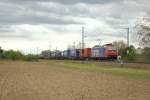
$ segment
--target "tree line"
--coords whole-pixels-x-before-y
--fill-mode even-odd
[[[121,41],[115,41],[114,40],[113,45],[118,48],[118,55],[121,56],[124,61],[130,61],[134,62],[132,61],[139,62],[150,62],[149,60],[150,58],[150,48],[148,47],[140,48],[136,48],[132,45],[131,45],[128,47],[126,43],[124,41],[120,40]]]
[[[149,60],[150,58],[150,18],[143,18],[143,19],[137,22],[135,26],[135,30],[136,30],[135,34],[134,34],[139,46],[140,46],[139,48],[135,49],[136,48],[132,45],[128,47],[127,44],[126,44],[122,41],[116,41],[112,43],[117,47],[118,47],[119,56],[120,55],[124,58],[122,59],[132,61],[134,60],[140,62],[150,62]]]
[[[0,59],[9,60],[18,60],[31,61],[38,61],[39,57],[38,55],[29,54],[27,55],[24,54],[19,51],[9,50],[2,50],[0,47]]]

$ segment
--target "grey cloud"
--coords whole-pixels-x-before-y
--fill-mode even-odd
[[[9,26],[1,25],[0,26],[0,34],[8,33],[11,32],[15,32],[15,30]]]
[[[82,25],[85,24],[84,21],[78,21],[78,18],[83,18],[81,19],[87,18],[94,19],[100,22],[104,22],[111,28],[115,26],[125,25],[129,25],[128,21],[134,19],[139,16],[143,16],[143,14],[149,14],[150,9],[148,0],[144,0],[142,3],[140,0],[0,0],[0,6],[4,9],[0,9],[0,24],[14,26],[12,25],[27,24],[41,25],[43,24],[58,25],[58,27],[59,28],[53,29],[58,32],[63,31],[67,31],[64,29],[59,29],[60,25],[63,27],[64,26],[72,24]],[[91,31],[92,32],[88,34],[92,36],[90,37],[93,38],[99,35],[97,34],[90,34],[96,31],[94,30],[96,30],[103,36],[109,36],[109,34],[104,34],[108,32],[103,32],[103,30],[99,30],[95,29]],[[2,28],[0,30],[2,32],[12,32],[14,31],[10,28],[6,29]],[[123,37],[121,36],[119,31],[117,31],[111,36],[118,37]],[[16,37],[27,37],[28,39],[28,35],[16,35]],[[10,34],[6,35],[2,36],[5,37],[9,35],[14,37]],[[91,8],[95,6],[94,10]],[[50,30],[53,30],[51,27]],[[122,36],[125,37],[125,35]],[[109,29],[104,29],[107,30]],[[25,34],[27,33],[22,33]]]
[[[68,24],[81,24],[80,22],[74,21],[70,19],[64,19],[56,17],[47,16],[33,15],[26,15],[14,16],[10,15],[12,16],[1,16],[0,21],[1,23],[0,24],[9,25],[24,24],[57,24],[61,25]]]
[[[26,36],[25,35],[21,35],[11,34],[0,34],[0,37],[3,38],[12,38],[10,39],[15,38],[26,38]]]
[[[43,6],[38,5],[38,3],[25,4],[23,5],[0,3],[0,7],[1,6],[4,8],[8,8],[6,9],[1,9],[0,12],[0,21],[3,26],[3,24],[6,25],[4,24],[8,25],[23,24],[57,24],[61,25],[70,24],[83,24],[83,23],[76,21],[72,19],[65,18],[65,16],[63,16],[63,15],[64,11],[61,11],[64,9],[59,8],[60,7],[55,7],[55,3],[53,7],[50,8],[50,7],[41,7]],[[33,5],[37,6],[37,8],[33,6]],[[61,13],[60,12],[63,12],[61,16]],[[49,8],[52,9],[50,11]],[[60,9],[55,9],[58,8]],[[40,9],[37,9],[38,8]],[[41,9],[43,10],[40,10]]]
[[[121,0],[1,0],[1,2],[8,2],[15,3],[13,2],[18,3],[23,3],[36,2],[54,2],[64,4],[70,4],[83,3],[91,4],[95,4],[99,3],[100,4],[104,4],[118,1],[118,2]]]
[[[103,29],[99,29],[91,30],[91,31],[86,33],[88,39],[89,38],[94,39],[99,39],[97,38],[103,39],[101,38],[105,36],[106,37],[113,37],[122,38],[126,38],[126,31],[123,29],[119,29],[115,28],[117,29],[112,29],[109,31],[104,31]]]
[[[0,25],[0,38],[3,39],[11,39],[9,38],[14,39],[21,39],[19,38],[24,39],[32,39],[33,38],[31,33],[28,32],[24,34],[25,33],[21,32],[23,33],[17,32],[15,28],[9,25]]]
[[[118,19],[121,17],[120,14],[122,10],[122,6],[118,4],[119,2],[115,0],[43,0],[21,0],[5,0],[6,3],[6,1],[8,2],[12,1],[17,2],[31,2],[22,4],[24,5],[14,4],[14,6],[7,4],[4,3],[6,6],[9,10],[1,11],[0,15],[1,15],[0,21],[4,24],[59,24],[63,25],[68,24],[85,24],[77,21],[79,20],[74,20],[65,18],[65,16],[80,17],[92,17],[90,18],[98,17],[103,20],[108,17],[112,17]],[[105,9],[103,9],[99,11],[101,13],[95,12],[94,14],[94,11],[90,10],[89,7],[91,5],[81,4],[75,4],[71,6],[67,5],[57,4],[57,2],[72,2],[76,3],[80,1],[81,2],[85,1],[84,2],[84,3],[89,2],[96,2],[94,3],[102,2],[100,3],[109,2],[114,2],[111,4],[115,4],[112,8],[105,11]],[[111,23],[115,23],[115,21],[105,20]],[[106,15],[104,14],[108,12],[110,12],[110,15]],[[49,6],[49,1],[54,2],[56,3],[50,3],[50,5]],[[43,5],[43,3],[44,2],[48,2],[44,4],[48,4],[47,5]],[[4,2],[4,0],[0,0],[2,1]],[[50,15],[52,14],[53,16]],[[4,5],[3,7],[5,7]],[[10,9],[9,8],[10,5]],[[38,14],[39,13],[41,14]]]
[[[9,31],[5,32],[7,31],[3,32],[0,30],[0,38],[3,39],[24,39],[22,40],[26,39],[30,40],[33,39],[32,35],[30,34],[31,35],[27,34],[20,33],[12,32],[7,32]]]
[[[0,33],[4,33],[2,34],[10,32],[16,32],[14,30],[8,29],[4,29],[0,28]]]
[[[67,4],[73,4],[78,3],[82,3],[95,4],[99,3],[102,4],[113,2],[115,0],[52,0],[50,1],[57,2]]]

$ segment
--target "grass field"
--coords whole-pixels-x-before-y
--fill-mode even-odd
[[[101,65],[101,63],[99,63],[99,65],[95,63],[88,62],[82,61],[84,62],[80,61],[69,61],[57,60],[53,60],[49,62],[55,64],[68,68],[77,69],[84,71],[90,71],[95,72],[104,73],[120,76],[126,76],[132,78],[139,78],[137,79],[144,78],[150,78],[150,68],[149,70],[134,68],[126,68],[116,67],[115,65],[111,66]]]
[[[109,64],[98,64],[94,62],[89,62],[71,61],[45,60],[41,60],[37,62],[15,61],[0,61],[0,100],[150,100],[150,80],[149,69],[145,69],[125,68],[115,67],[116,64],[112,64],[108,63]]]

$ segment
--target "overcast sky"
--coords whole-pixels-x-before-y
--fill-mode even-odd
[[[85,39],[86,47],[90,47],[94,45],[98,44],[97,39],[101,39],[103,45],[105,43],[110,43],[115,40],[126,40],[126,30],[119,28],[129,27],[131,28],[130,33],[131,33],[130,38],[131,43],[134,44],[133,38],[135,37],[132,31],[132,27],[135,25],[136,21],[145,16],[150,16],[150,0],[0,0],[0,45],[4,49],[10,49],[21,50],[25,52],[36,52],[37,46],[41,50],[48,49],[50,43],[52,49],[58,49],[62,50],[67,48],[67,46],[73,44],[73,42],[78,43],[81,41],[81,27],[84,26],[85,28],[85,33],[86,37]]]

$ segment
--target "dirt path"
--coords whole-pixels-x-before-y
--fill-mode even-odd
[[[58,66],[54,66],[42,61],[43,62],[5,62],[2,64],[0,64],[0,100],[150,100],[150,80],[142,80],[130,79],[108,75],[90,72],[83,72],[76,70],[63,68]]]

